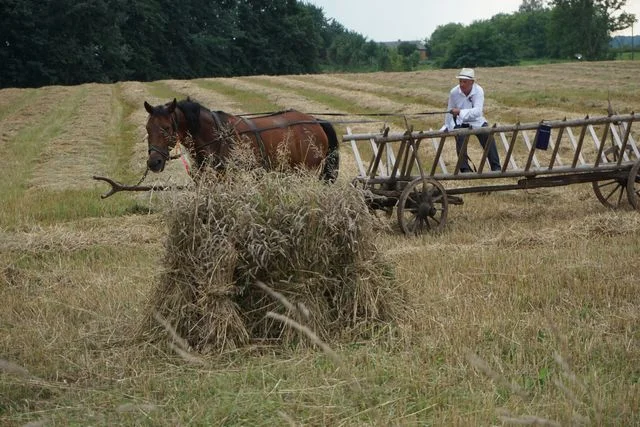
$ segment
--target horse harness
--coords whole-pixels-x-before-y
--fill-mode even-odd
[[[233,126],[234,131],[238,137],[246,133],[252,132],[254,135],[261,155],[263,160],[263,166],[268,169],[270,168],[271,164],[266,152],[264,141],[261,136],[261,131],[265,130],[257,127],[253,121],[243,118],[239,119],[250,128],[245,131],[238,131],[237,126],[238,121]],[[216,125],[218,132],[218,137],[213,141],[203,146],[210,145],[218,141],[222,142],[224,138],[222,134],[225,125],[221,120],[219,112],[215,111],[211,111],[212,116]]]
[[[271,169],[271,162],[266,152],[266,147],[261,135],[262,132],[277,129],[284,129],[294,125],[309,124],[319,124],[319,122],[310,120],[293,122],[280,125],[260,128],[250,119],[243,117],[238,117],[238,120],[232,126],[237,137],[246,134],[252,133],[255,139],[263,161],[263,166],[267,169]],[[194,149],[201,149],[204,147],[224,140],[223,131],[225,124],[220,116],[219,111],[211,111],[211,113],[218,131],[218,137],[214,140]],[[249,128],[246,130],[238,130],[237,125],[242,122]]]
[[[257,127],[253,120],[243,117],[238,117],[237,122],[231,125],[237,137],[246,134],[253,134],[262,158],[264,167],[270,169],[271,163],[266,151],[266,147],[263,139],[261,133],[265,131],[277,129],[284,129],[292,126],[304,124],[319,124],[318,120],[304,120],[261,128]],[[194,150],[196,154],[205,147],[217,143],[221,143],[225,140],[224,129],[231,123],[226,123],[221,116],[220,111],[210,111],[218,132],[217,136],[211,141],[198,146],[194,146]],[[160,154],[166,161],[173,158],[170,154],[170,149],[163,149],[150,144],[148,152],[150,153],[154,151]],[[171,125],[173,134],[178,134],[179,128],[177,115],[175,112],[171,114]],[[243,123],[249,128],[246,130],[237,130],[238,123]],[[216,159],[219,161],[215,168],[223,168],[223,164],[222,159]]]

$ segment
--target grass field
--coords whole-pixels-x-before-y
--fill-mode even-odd
[[[119,194],[102,201],[103,185],[91,179],[91,175],[107,175],[126,183],[135,183],[143,173],[147,152],[143,101],[158,104],[190,95],[215,110],[237,113],[293,108],[309,112],[342,112],[355,121],[372,112],[410,113],[443,110],[457,70],[437,70],[402,73],[340,74],[227,78],[0,90],[0,302],[0,425],[461,425],[640,425],[640,213],[630,210],[610,211],[599,203],[589,185],[465,196],[465,205],[451,207],[445,233],[408,239],[398,232],[394,216],[387,220],[391,229],[376,236],[376,246],[395,266],[398,284],[415,295],[407,320],[390,326],[385,333],[359,342],[327,342],[341,362],[314,346],[286,348],[257,345],[232,352],[185,358],[163,345],[144,341],[136,332],[161,267],[167,233],[160,194]],[[485,111],[489,121],[503,124],[606,115],[608,97],[620,114],[640,110],[640,84],[637,61],[522,66],[475,70],[487,95]],[[171,162],[164,173],[147,177],[146,183],[184,183],[189,181],[179,161]],[[341,181],[347,182],[356,174],[348,145],[342,147]],[[411,117],[416,129],[440,128],[442,116]],[[383,123],[349,123],[354,132],[377,132]],[[346,132],[346,125],[335,119],[339,136]],[[404,122],[401,118],[388,124],[401,131]]]

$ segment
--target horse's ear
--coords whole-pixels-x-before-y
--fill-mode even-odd
[[[177,100],[175,97],[169,106],[168,105],[168,110],[169,114],[173,113],[177,105]]]
[[[149,114],[153,114],[153,108],[146,100],[144,103],[144,106],[146,110]]]

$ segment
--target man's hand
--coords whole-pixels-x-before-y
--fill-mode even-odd
[[[458,116],[460,113],[461,109],[457,108],[452,108],[450,111],[450,112],[454,117],[454,118]]]

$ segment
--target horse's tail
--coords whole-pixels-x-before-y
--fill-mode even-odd
[[[327,121],[319,120],[319,123],[322,127],[328,139],[328,152],[326,156],[321,178],[329,182],[333,182],[337,179],[339,170],[339,144],[336,132],[332,124]]]

